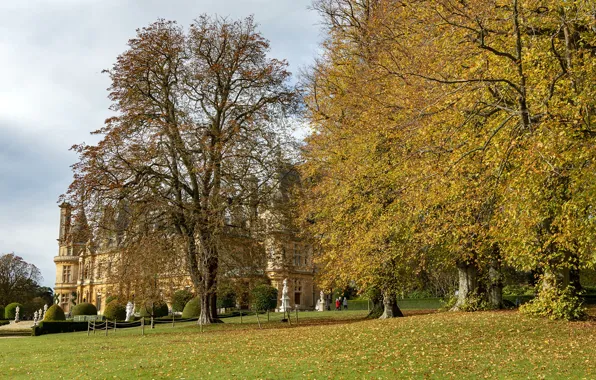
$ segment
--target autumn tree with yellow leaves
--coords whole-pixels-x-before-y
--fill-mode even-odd
[[[579,269],[593,266],[593,186],[596,30],[593,4],[588,1],[424,1],[406,2],[350,0],[320,0],[313,5],[326,18],[328,36],[323,45],[323,55],[305,78],[307,117],[313,129],[305,148],[303,213],[313,236],[319,237],[323,278],[332,282],[352,280],[363,286],[374,284],[395,292],[395,285],[404,287],[416,280],[417,271],[428,266],[452,265],[458,267],[460,286],[454,309],[470,310],[502,307],[500,266],[506,264],[543,273],[538,302],[547,288],[563,292]]]

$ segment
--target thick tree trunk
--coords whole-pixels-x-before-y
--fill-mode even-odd
[[[383,293],[383,305],[384,309],[383,314],[378,319],[384,319],[398,317],[403,317],[403,315],[397,304],[396,297],[394,293],[386,289]]]
[[[204,324],[218,323],[219,321],[217,313],[217,280],[216,282],[218,266],[218,261],[216,257],[212,257],[208,260],[208,264],[203,268],[204,290],[201,295],[201,313],[199,319],[199,323]]]
[[[467,302],[469,297],[478,291],[478,271],[476,265],[468,262],[458,262],[457,266],[459,281],[457,300],[451,311],[459,311]]]
[[[503,286],[500,261],[501,258],[500,251],[498,244],[494,244],[492,248],[492,260],[489,267],[488,276],[487,297],[490,308],[495,309],[503,309],[503,296],[502,292]]]

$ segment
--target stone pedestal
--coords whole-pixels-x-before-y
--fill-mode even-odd
[[[286,294],[286,296],[281,298],[281,305],[279,308],[279,312],[284,312],[289,311],[291,310],[290,303],[290,299]]]

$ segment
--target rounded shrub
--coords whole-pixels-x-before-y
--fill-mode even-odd
[[[182,318],[192,318],[199,317],[201,308],[200,305],[200,297],[196,297],[192,299],[185,305],[182,315]]]
[[[84,303],[77,304],[72,310],[71,314],[73,315],[71,316],[86,315],[97,315],[97,310],[96,306],[90,303],[88,303],[84,302]]]
[[[183,311],[184,307],[188,301],[190,301],[193,297],[192,293],[187,290],[178,290],[173,294],[172,299],[172,310],[176,312],[180,312]]]
[[[232,287],[227,286],[225,287],[218,288],[216,306],[218,308],[231,308],[236,306],[236,300],[237,298],[236,293]]]
[[[55,304],[51,306],[50,306],[45,314],[43,321],[62,321],[66,320],[64,311],[63,310],[59,305]]]
[[[269,285],[260,285],[255,287],[251,291],[251,309],[258,311],[263,311],[275,308],[277,304],[277,289]]]
[[[149,317],[153,316],[155,318],[163,317],[168,315],[168,309],[167,305],[163,302],[157,302],[155,303],[147,303],[141,306],[139,311],[141,317]]]
[[[114,300],[107,304],[103,314],[104,317],[109,320],[126,320],[126,310],[125,306],[119,303],[118,300]]]
[[[19,303],[16,302],[8,304],[5,308],[4,313],[4,318],[8,320],[15,320],[16,308],[18,306],[20,310],[20,317],[22,317],[24,310],[24,306]]]
[[[520,306],[519,310],[523,314],[540,317],[544,317],[553,320],[562,320],[573,321],[586,319],[588,315],[582,301],[575,293],[574,289],[570,286],[562,289],[554,286],[549,288],[542,288],[536,297],[531,301]]]

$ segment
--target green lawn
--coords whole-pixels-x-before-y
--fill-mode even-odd
[[[141,336],[139,329],[110,331],[106,338],[101,331],[88,337],[86,332],[0,340],[0,366],[2,378],[148,378],[185,378],[260,378],[275,379],[298,378],[469,378],[531,378],[596,379],[596,322],[570,323],[531,319],[512,312],[408,314],[405,318],[381,321],[361,319],[363,312],[357,311],[342,312],[300,313],[298,326],[279,322],[280,314],[272,315],[270,323],[263,323],[263,330],[253,323],[239,323],[240,317],[229,319],[225,323],[207,327],[202,334],[195,324],[161,325]],[[242,322],[252,322],[245,316]]]

